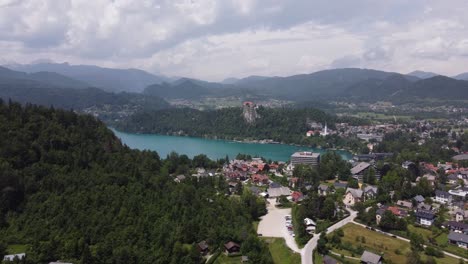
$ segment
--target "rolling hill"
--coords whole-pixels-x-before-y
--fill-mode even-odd
[[[468,72],[464,73],[462,73],[452,77],[453,78],[459,80],[467,80],[468,82]]]
[[[421,79],[425,79],[437,76],[438,75],[437,73],[421,71],[417,70],[418,71],[414,71],[407,74],[409,76],[413,76]]]
[[[106,91],[115,92],[119,92],[123,91],[130,92],[141,92],[147,86],[169,80],[162,76],[157,76],[142,70],[136,69],[120,69],[106,68],[90,65],[71,65],[67,63],[38,63],[36,64],[22,64],[7,65],[7,67],[11,69],[30,73],[47,71],[45,72],[53,72],[75,79]]]
[[[98,88],[91,87],[87,84],[56,73],[50,72],[27,73],[14,71],[0,66],[0,98],[7,100],[13,100],[24,104],[29,103],[48,106],[53,106],[58,108],[79,110],[93,106],[112,105],[136,105],[143,108],[159,109],[169,107],[168,103],[159,97],[132,93],[113,93],[104,91]]]

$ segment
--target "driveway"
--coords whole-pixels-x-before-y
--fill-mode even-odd
[[[299,254],[301,251],[295,242],[294,238],[288,232],[287,228],[285,224],[285,215],[291,215],[291,208],[283,209],[279,209],[275,207],[276,202],[275,199],[267,199],[270,203],[267,205],[268,213],[262,217],[260,222],[258,226],[257,233],[265,237],[277,237],[284,238],[288,247]]]

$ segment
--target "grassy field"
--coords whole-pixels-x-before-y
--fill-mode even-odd
[[[349,242],[355,247],[360,245],[367,250],[380,254],[386,259],[391,261],[394,263],[406,263],[406,254],[410,252],[410,246],[408,242],[375,232],[354,224],[349,224],[343,227],[344,237],[342,237],[342,242]],[[450,257],[446,257],[442,258],[436,259],[437,263],[452,264],[457,264],[459,263],[457,259]],[[333,251],[343,255],[351,256],[351,253],[344,250],[339,250],[334,247]],[[362,243],[361,241],[357,241],[356,237],[365,237],[366,243]],[[422,259],[424,259],[428,256],[421,254]],[[361,256],[354,256],[359,258]]]
[[[394,120],[395,118],[400,121],[405,120],[403,121],[407,121],[415,118],[413,116],[395,115],[388,115],[380,113],[366,112],[360,112],[355,115],[355,116],[359,118],[363,118],[373,120],[378,120],[383,121]]]
[[[274,263],[281,264],[300,264],[301,262],[301,258],[300,254],[298,254],[289,249],[286,244],[284,239],[280,238],[263,238],[268,244],[269,249],[271,254],[273,258]]]
[[[301,264],[301,258],[300,254],[295,253],[290,250],[285,243],[284,239],[280,238],[274,238],[264,237],[263,240],[267,243],[274,262],[276,264]],[[225,254],[221,254],[214,263],[217,264],[222,264],[241,263],[241,256],[231,257],[226,256]]]
[[[449,243],[448,242],[448,235],[447,233],[443,233],[441,234],[435,238],[437,243],[440,247],[443,250],[454,254],[463,256],[466,258],[468,258],[468,250],[458,247]]]
[[[12,244],[7,247],[7,253],[10,254],[15,254],[24,253],[26,252],[28,247],[27,245],[19,244]]]
[[[422,235],[426,242],[426,244],[433,235],[431,230],[420,227],[417,227],[413,225],[408,225],[408,229],[411,233],[415,233],[420,234]]]
[[[241,263],[241,256],[230,257],[225,255],[223,252],[216,260],[214,263],[215,264],[237,264]]]

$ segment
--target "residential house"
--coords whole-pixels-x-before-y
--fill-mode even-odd
[[[183,175],[179,175],[175,177],[174,181],[178,183],[183,182],[181,181],[185,180],[186,177]]]
[[[378,188],[376,186],[368,185],[363,190],[365,200],[366,199],[373,199],[377,196],[377,192]]]
[[[421,203],[417,205],[417,209],[420,210],[432,210],[432,205],[427,204],[423,203]]]
[[[360,261],[361,259],[361,263],[366,264],[381,264],[383,260],[382,256],[376,254],[365,250],[362,255]]]
[[[448,236],[448,239],[449,243],[457,245],[459,247],[467,249],[468,247],[468,235],[466,234],[458,233],[454,232],[450,232]]]
[[[447,176],[447,182],[450,184],[458,184],[459,180],[459,176],[456,174],[451,174]]]
[[[301,180],[297,177],[291,177],[289,180],[289,186],[293,188],[295,188],[299,187],[300,181]]]
[[[318,194],[324,196],[326,196],[328,194],[329,190],[330,189],[328,185],[324,184],[320,184],[318,187]]]
[[[449,193],[444,191],[438,190],[436,190],[435,193],[435,201],[444,204],[451,204],[452,200],[452,195]]]
[[[268,184],[269,182],[269,177],[267,175],[263,174],[255,174],[251,176],[252,183],[254,184],[261,185]]]
[[[423,203],[425,200],[425,198],[423,196],[419,195],[416,196],[412,199],[415,200],[419,205],[419,203]]]
[[[26,253],[18,253],[20,254],[16,254],[6,255],[4,256],[3,261],[14,261],[16,259],[21,260],[25,258],[26,258]]]
[[[361,162],[359,163],[351,169],[351,172],[352,176],[360,181],[364,180],[363,179],[363,176],[366,171],[370,168],[371,164],[366,162]]]
[[[347,188],[347,189],[345,193],[345,198],[343,199],[343,203],[348,207],[356,205],[354,204],[363,200],[363,191],[358,189],[351,188]]]
[[[337,189],[341,188],[345,189],[347,187],[347,183],[337,182],[334,183],[334,188]]]
[[[422,179],[424,178],[425,179],[429,182],[430,185],[434,187],[435,185],[436,180],[436,176],[430,174],[426,174],[421,177],[417,177],[416,179],[416,182],[418,182]]]
[[[413,207],[413,206],[412,202],[403,200],[398,200],[396,204],[401,207],[408,208],[408,209],[412,209]]]
[[[382,217],[386,211],[389,211],[394,215],[400,218],[403,218],[408,216],[408,211],[399,208],[395,206],[381,206],[376,212],[376,223],[379,224],[382,218]]]
[[[197,245],[199,252],[203,255],[205,255],[209,253],[209,246],[207,242],[206,241],[202,241],[197,244]]]
[[[224,245],[226,255],[227,254],[235,254],[240,252],[240,245],[232,241],[230,241]]]
[[[447,221],[442,224],[442,227],[449,229],[451,232],[460,233],[468,235],[468,224],[463,223],[461,222],[451,221]]]
[[[295,191],[291,193],[291,197],[292,201],[297,203],[298,202],[302,201],[304,196],[301,192]]]
[[[313,234],[314,233],[316,228],[316,222],[309,218],[305,218],[304,221],[304,225],[306,226],[306,230],[309,234]]]
[[[283,196],[287,196],[291,195],[291,191],[288,187],[284,187],[280,186],[279,188],[273,188],[270,186],[271,187],[267,190],[268,196],[268,197],[273,198],[279,197],[285,195]]]
[[[416,218],[416,222],[421,225],[427,226],[431,226],[433,223],[436,217],[434,213],[433,212],[428,210],[424,210],[418,209],[415,214]]]
[[[414,165],[414,162],[410,161],[406,161],[402,163],[402,167],[406,169],[407,169],[412,165]]]

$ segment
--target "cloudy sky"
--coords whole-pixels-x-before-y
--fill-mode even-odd
[[[109,0],[0,0],[0,64],[15,63],[28,63],[43,59],[76,64],[93,64],[103,66],[124,68],[133,67],[173,76],[186,76],[210,80],[221,80],[228,77],[243,77],[251,75],[276,75],[283,76],[332,68],[356,67],[408,72],[418,69],[450,75],[468,71],[468,1],[464,0],[336,0]]]

